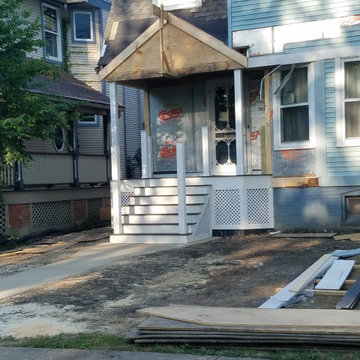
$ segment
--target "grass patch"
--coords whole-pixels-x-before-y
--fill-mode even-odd
[[[332,351],[311,349],[307,350],[273,350],[251,349],[239,347],[217,347],[194,347],[186,344],[177,346],[173,345],[161,345],[143,346],[135,345],[122,337],[113,335],[95,334],[63,334],[54,336],[41,336],[33,338],[16,339],[11,337],[0,337],[0,346],[11,346],[41,348],[70,349],[107,350],[156,352],[167,353],[175,353],[199,355],[207,355],[231,357],[248,357],[279,360],[360,360],[360,351]]]

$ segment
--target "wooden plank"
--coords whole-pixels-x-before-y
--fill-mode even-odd
[[[272,235],[272,237],[277,238],[284,238],[288,237],[297,238],[329,238],[333,237],[336,233],[278,233],[280,234],[276,234]]]
[[[307,269],[294,280],[291,282],[284,288],[271,297],[261,305],[260,304],[259,308],[270,309],[275,309],[279,308],[296,296],[297,292],[301,291],[308,284],[321,274],[326,271],[337,258],[332,256],[329,254],[324,255],[315,263],[309,268]]]
[[[350,273],[355,263],[355,260],[335,260],[324,276],[321,280],[315,287],[315,289],[334,290],[339,290]]]
[[[332,265],[336,258],[329,254],[325,254],[299,276],[294,282],[289,291],[293,292],[297,292],[304,288],[306,285],[324,272]]]
[[[334,240],[360,240],[360,233],[350,233],[352,234],[348,234],[338,235],[334,236]]]
[[[356,304],[360,296],[360,278],[357,279],[357,280],[346,293],[336,306],[336,309],[349,309],[353,308]]]
[[[319,185],[318,178],[316,177],[288,177],[284,178],[273,178],[272,181],[272,187],[275,188],[299,187],[318,187]]]
[[[340,312],[336,310],[310,309],[270,309],[248,308],[233,308],[198,306],[187,306],[176,305],[164,307],[156,307],[138,310],[138,312],[143,314],[205,325],[238,326],[254,326],[285,328],[299,328],[303,327],[317,329],[321,329],[325,332],[329,331],[333,332],[335,327],[343,327],[350,328],[355,331],[360,332],[360,312]]]
[[[343,296],[347,293],[346,292],[345,290],[334,290],[318,289],[319,290],[315,289],[313,291],[314,295],[321,295],[338,296]]]
[[[152,25],[136,39],[125,49],[118,55],[106,66],[98,73],[100,80],[103,80],[110,74],[127,59],[139,48],[144,44],[158,32],[160,26],[159,21],[157,21]]]

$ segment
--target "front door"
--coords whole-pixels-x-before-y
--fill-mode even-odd
[[[235,107],[234,86],[232,82],[213,85],[211,89],[210,94],[212,126],[212,141],[213,145],[212,158],[212,163],[213,173],[216,175],[236,175],[236,143],[235,120]]]
[[[246,92],[247,99],[246,103],[247,113],[246,119],[247,137],[247,172],[250,174],[259,174],[263,173],[265,150],[265,107],[264,96],[260,96],[261,79],[251,79],[247,80],[248,88]]]

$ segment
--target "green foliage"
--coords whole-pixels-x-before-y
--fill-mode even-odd
[[[54,336],[41,336],[33,338],[17,339],[10,337],[0,337],[0,346],[15,346],[39,348],[77,349],[100,350],[137,351],[168,353],[193,354],[193,355],[225,357],[253,358],[283,360],[360,360],[360,352],[354,348],[347,351],[340,351],[324,349],[273,349],[269,349],[238,347],[208,347],[204,346],[200,347],[192,346],[187,344],[179,345],[166,345],[158,344],[143,346],[134,344],[120,336],[103,334],[91,333],[93,334],[62,334]]]
[[[37,75],[43,75],[55,77],[57,72],[55,67],[49,64],[45,60],[29,59],[28,54],[38,51],[44,45],[38,36],[41,30],[39,21],[30,20],[30,10],[22,10],[22,0],[0,1],[0,166],[6,163],[8,164],[18,160],[22,161],[30,159],[25,150],[24,140],[31,139],[45,140],[52,137],[55,124],[65,128],[67,123],[66,113],[69,109],[69,105],[59,102],[53,102],[50,97],[27,91]]]

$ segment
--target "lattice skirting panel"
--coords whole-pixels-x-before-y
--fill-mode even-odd
[[[6,211],[5,207],[6,206],[0,205],[0,234],[5,233],[6,229]]]
[[[123,215],[125,213],[125,209],[126,207],[130,202],[131,197],[134,196],[134,192],[121,192],[121,211]]]
[[[88,218],[99,218],[100,216],[100,209],[103,205],[103,199],[101,198],[96,198],[94,199],[88,199],[87,202],[87,214]]]
[[[32,230],[38,230],[49,229],[53,227],[71,225],[72,223],[72,205],[71,201],[55,201],[53,202],[49,202],[33,203],[32,206],[31,216]]]
[[[210,237],[212,233],[211,224],[211,215],[210,200],[209,200],[206,205],[199,222],[196,231],[195,231],[193,240],[196,241]]]
[[[214,229],[242,229],[240,230],[253,229],[271,228],[274,226],[273,221],[273,204],[272,189],[268,188],[261,189],[216,189],[213,194],[214,204],[214,215],[213,217]]]

